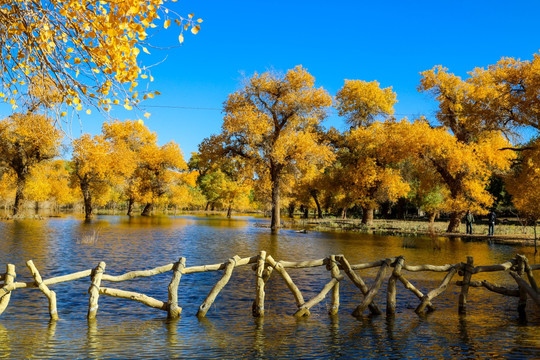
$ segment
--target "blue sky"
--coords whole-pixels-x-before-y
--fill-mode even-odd
[[[167,50],[149,49],[153,55],[141,55],[141,61],[148,65],[167,59],[152,69],[155,80],[150,86],[163,94],[142,104],[142,108],[153,115],[145,122],[151,130],[156,131],[161,144],[173,140],[180,144],[187,159],[203,138],[219,132],[222,121],[221,107],[228,94],[240,88],[241,77],[272,69],[284,72],[301,63],[316,79],[316,87],[322,86],[333,96],[347,79],[376,80],[384,87],[392,86],[398,97],[396,112],[398,118],[425,115],[432,119],[437,105],[428,95],[417,93],[420,72],[441,64],[457,75],[466,76],[467,71],[494,63],[504,56],[530,60],[540,48],[540,0],[516,1],[362,1],[274,0],[228,1],[181,0],[168,6],[182,14],[193,13],[204,20],[198,35],[186,35],[183,46]],[[94,111],[92,115],[81,114],[82,131],[75,120],[71,136],[77,137],[83,132],[98,133],[104,118]],[[159,46],[176,45],[179,28],[172,26],[155,36],[152,42]],[[325,125],[344,128],[344,121],[332,114]],[[111,114],[120,119],[136,118],[136,114],[124,111],[116,111]],[[0,115],[6,116],[8,111],[1,107]]]

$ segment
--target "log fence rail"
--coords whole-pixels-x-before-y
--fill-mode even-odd
[[[255,276],[255,287],[252,314],[256,317],[264,317],[265,287],[274,270],[278,273],[292,294],[296,304],[295,317],[310,316],[310,309],[325,299],[331,291],[329,314],[337,314],[340,306],[340,282],[347,277],[361,292],[363,299],[353,312],[353,316],[359,317],[367,310],[376,316],[383,313],[374,300],[381,289],[388,273],[386,296],[386,315],[394,315],[396,311],[396,294],[398,281],[418,298],[419,303],[414,312],[421,316],[435,310],[433,300],[445,292],[456,274],[463,278],[454,283],[461,288],[458,300],[458,314],[466,314],[469,288],[484,288],[496,294],[518,298],[517,310],[520,316],[524,316],[528,298],[540,309],[540,296],[533,272],[540,269],[540,265],[529,265],[527,257],[518,254],[512,259],[501,264],[475,266],[473,257],[467,257],[467,261],[450,265],[407,265],[403,256],[388,258],[368,263],[352,264],[342,255],[332,255],[322,259],[298,262],[286,261],[277,261],[263,250],[256,256],[242,258],[235,256],[222,263],[217,264],[186,267],[186,258],[181,256],[177,262],[146,270],[137,270],[114,276],[105,273],[106,263],[101,261],[95,268],[44,280],[31,259],[26,264],[34,281],[28,282],[16,282],[15,264],[6,264],[6,273],[0,273],[0,315],[4,312],[9,303],[12,291],[19,289],[37,288],[48,298],[50,319],[55,320],[59,318],[56,306],[56,293],[48,287],[61,283],[89,277],[91,282],[88,292],[89,298],[87,318],[94,319],[97,315],[99,296],[104,295],[137,301],[152,308],[166,311],[169,318],[179,318],[183,309],[178,305],[178,289],[183,275],[213,271],[222,271],[222,275],[198,309],[197,317],[205,317],[221,290],[227,285],[235,268],[251,265]],[[168,290],[168,301],[162,301],[141,293],[102,286],[104,282],[120,282],[172,272]],[[318,294],[306,301],[302,293],[289,274],[286,269],[303,269],[324,266],[329,271],[330,279]],[[425,294],[406,279],[404,272],[437,272],[446,274],[438,286]],[[503,287],[484,280],[471,280],[472,277],[485,272],[506,272],[515,281],[517,288]],[[369,287],[357,271],[375,268],[380,269]]]

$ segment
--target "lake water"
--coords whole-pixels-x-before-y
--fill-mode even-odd
[[[473,359],[480,358],[540,359],[540,316],[532,303],[527,306],[527,322],[518,320],[516,299],[490,293],[485,289],[470,288],[467,316],[457,316],[459,288],[453,284],[462,277],[456,275],[447,291],[432,302],[438,310],[423,318],[413,312],[419,301],[398,282],[396,317],[370,316],[366,311],[361,319],[349,315],[363,298],[348,278],[341,282],[341,305],[338,316],[328,316],[329,296],[311,310],[311,316],[297,320],[292,315],[296,309],[294,298],[275,271],[266,286],[265,316],[262,320],[251,317],[251,306],[255,292],[255,277],[250,265],[235,269],[229,283],[219,295],[205,319],[199,320],[195,315],[211,288],[221,276],[221,271],[183,275],[179,286],[179,305],[184,309],[179,320],[167,320],[166,313],[132,301],[101,296],[96,321],[87,321],[89,278],[50,286],[57,294],[59,321],[49,322],[47,298],[37,289],[18,289],[13,292],[9,306],[0,317],[0,358],[90,358],[109,359],[125,358],[236,359],[437,358]],[[246,257],[258,255],[264,249],[276,260],[294,261],[320,259],[332,254],[344,254],[352,265],[403,255],[407,264],[453,264],[466,261],[466,256],[474,256],[475,265],[499,264],[519,254],[526,254],[531,264],[538,262],[530,248],[443,239],[394,237],[354,233],[324,232],[297,233],[291,230],[281,230],[279,235],[271,235],[268,229],[256,225],[267,224],[267,220],[249,217],[232,218],[184,216],[174,217],[130,218],[119,216],[99,216],[90,223],[71,217],[42,220],[0,221],[0,272],[4,272],[6,263],[16,264],[17,281],[32,281],[24,262],[32,258],[44,279],[96,267],[101,260],[107,262],[106,273],[116,275],[135,270],[148,269],[174,262],[181,256],[187,257],[187,266],[221,263],[234,256]],[[140,292],[166,302],[171,272],[159,276],[118,283],[104,283],[105,286]],[[330,278],[328,271],[321,267],[312,269],[289,269],[289,273],[307,300],[318,293]],[[424,293],[438,286],[444,273],[405,273],[406,278]],[[472,280],[485,280],[515,287],[509,274],[475,274]],[[369,285],[373,282],[377,269],[358,271]],[[375,301],[384,312],[386,281]],[[94,236],[98,241],[90,242],[84,240]]]

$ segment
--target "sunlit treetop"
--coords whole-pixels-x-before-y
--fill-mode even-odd
[[[367,82],[360,80],[345,80],[344,86],[340,89],[336,95],[338,114],[345,117],[348,123],[353,126],[364,126],[374,121],[378,117],[395,114],[393,106],[397,103],[396,97],[396,93],[392,91],[392,87],[381,89],[380,85],[377,81]]]
[[[155,93],[138,94],[138,82],[152,80],[150,72],[137,61],[140,52],[149,53],[149,39],[156,28],[167,28],[172,24],[180,25],[179,42],[184,40],[183,32],[189,29],[195,34],[200,30],[201,19],[195,20],[192,13],[184,18],[165,6],[166,0],[45,0],[39,1],[17,0],[0,0],[0,67],[2,72],[0,98],[16,107],[24,103],[25,96],[28,92],[28,84],[37,79],[42,82],[55,84],[65,103],[80,111],[85,106],[97,106],[102,110],[109,111],[112,105],[121,105],[128,109],[137,104],[141,98],[153,97]]]
[[[439,110],[437,116],[440,123],[450,128],[457,138],[461,141],[467,143],[475,141],[484,131],[501,131],[508,135],[512,133],[512,127],[519,126],[532,126],[540,130],[540,59],[540,54],[535,54],[531,61],[522,61],[518,59],[504,58],[495,64],[484,68],[477,68],[469,73],[469,77],[465,79],[448,72],[447,68],[436,66],[430,70],[421,73],[422,78],[418,87],[419,91],[430,93],[439,103]]]

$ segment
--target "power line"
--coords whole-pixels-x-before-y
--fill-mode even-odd
[[[173,108],[178,109],[197,110],[217,110],[221,111],[223,109],[219,108],[196,107],[176,106],[172,105],[145,105],[140,107],[157,108]]]
[[[220,111],[224,110],[222,108],[200,107],[177,106],[175,106],[177,105],[146,105],[141,107],[146,108],[168,108],[175,109],[196,110],[205,110],[216,111]],[[395,113],[394,116],[418,116],[422,115],[422,113]]]

